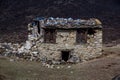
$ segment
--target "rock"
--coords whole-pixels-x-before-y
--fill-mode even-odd
[[[52,64],[50,68],[54,68],[54,64],[53,66]]]
[[[19,57],[16,57],[17,60],[19,60]]]
[[[42,66],[46,66],[46,63],[42,63]]]
[[[50,68],[51,66],[48,64],[46,64],[46,67]]]
[[[38,54],[38,53],[39,52],[35,51],[31,53],[35,56],[39,55]]]
[[[32,45],[31,41],[26,41],[25,48],[25,49],[29,49],[33,46]]]
[[[52,63],[53,64],[60,64],[62,62],[53,60]]]
[[[15,59],[10,59],[10,62],[13,62],[14,60]]]
[[[66,67],[69,68],[71,68],[71,66]]]
[[[57,65],[57,69],[60,69],[59,65],[58,67]]]
[[[70,71],[71,74],[73,74],[73,71]]]
[[[47,57],[41,57],[41,59],[40,59],[42,63],[46,63],[47,61]]]
[[[18,48],[18,52],[19,54],[24,52],[24,48],[25,49],[23,45],[21,48]]]
[[[6,44],[1,45],[6,49],[10,49],[9,50],[11,49],[10,45]]]
[[[30,41],[34,40],[35,36],[34,38],[34,35],[28,35],[28,40],[32,40]]]
[[[30,60],[31,61],[33,61],[32,57]]]
[[[76,63],[80,62],[79,56],[78,58],[76,55],[72,55],[72,57],[67,61],[71,63]]]

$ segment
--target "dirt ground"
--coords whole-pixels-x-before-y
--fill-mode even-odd
[[[42,66],[43,65],[39,62],[21,61],[10,61],[10,59],[5,57],[0,57],[0,80],[113,80],[111,79],[117,75],[120,75],[120,47],[104,47],[104,52],[105,56],[100,57],[100,58],[88,61],[83,63],[75,64],[57,65],[53,68],[49,68]]]

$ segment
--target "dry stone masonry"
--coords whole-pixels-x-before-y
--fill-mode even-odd
[[[101,22],[97,19],[91,18],[93,19],[86,20],[82,20],[80,19],[74,20],[71,18],[65,19],[67,18],[55,18],[49,17],[51,18],[38,18],[34,19],[34,22],[29,24],[28,27],[29,31],[31,32],[28,36],[29,40],[27,41],[34,43],[34,47],[32,47],[33,51],[36,48],[40,55],[41,60],[42,59],[44,59],[48,61],[65,62],[71,62],[75,63],[77,62],[84,61],[100,56],[102,53],[102,29]]]
[[[20,57],[22,57],[25,59],[33,61],[33,60],[40,61],[50,64],[70,63],[76,63],[89,60],[100,56],[101,54],[102,56],[102,28],[101,23],[98,19],[92,18],[88,20],[78,19],[74,20],[71,18],[56,18],[51,17],[47,18],[38,18],[34,19],[32,23],[28,24],[28,31],[29,29],[28,39],[25,44],[13,44],[13,45],[7,43],[1,44],[0,48],[3,48],[8,50],[4,53],[8,54],[11,53],[12,53]],[[8,48],[10,47],[10,49],[8,49],[6,48]],[[10,46],[8,47],[9,46],[7,45],[12,45]],[[4,44],[4,47],[3,46]]]

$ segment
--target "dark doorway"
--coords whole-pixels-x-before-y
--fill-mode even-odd
[[[66,63],[67,62],[70,56],[70,51],[62,51],[61,58],[62,56],[62,61],[63,59]]]
[[[38,29],[38,33],[40,34],[40,25],[39,21],[35,21],[35,25],[36,25]]]

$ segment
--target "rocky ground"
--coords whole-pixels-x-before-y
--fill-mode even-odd
[[[33,62],[27,61],[22,60],[16,61],[13,59],[8,58],[0,56],[0,80],[112,80],[115,76],[120,75],[120,46],[116,46],[114,47],[104,47],[103,51],[104,53],[104,55],[99,58],[92,60],[91,60],[87,62],[76,64],[72,64],[56,65],[50,68],[46,67],[42,64],[40,62],[36,62],[32,61]]]

